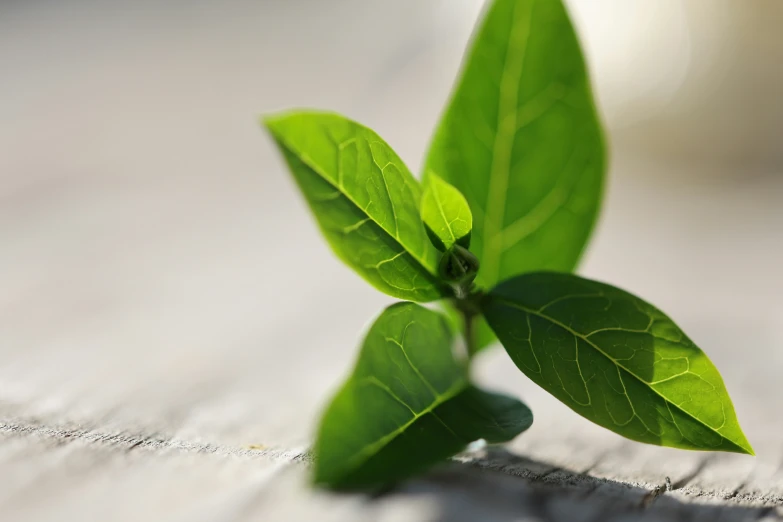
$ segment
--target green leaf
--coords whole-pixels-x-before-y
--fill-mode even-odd
[[[435,174],[429,174],[427,178],[421,202],[421,217],[427,232],[434,246],[442,252],[451,249],[456,243],[467,249],[470,245],[470,236],[472,228],[472,215],[467,202],[462,194],[454,187]]]
[[[315,446],[315,483],[339,489],[371,489],[401,480],[461,451],[471,442],[482,438],[491,444],[510,440],[530,426],[533,416],[527,407],[515,399],[479,390],[469,383],[464,365],[454,359],[452,350],[455,339],[449,325],[441,314],[411,303],[398,303],[386,309],[372,326],[365,339],[355,369],[324,414]]]
[[[419,215],[421,188],[397,154],[372,130],[336,114],[313,112],[291,112],[264,119],[264,123],[274,138],[307,200],[327,240],[338,257],[379,290],[397,298],[418,301],[430,301],[442,297],[443,289],[437,278],[438,253],[428,239]]]
[[[730,398],[718,371],[707,357],[672,320],[652,305],[615,287],[567,274],[540,272],[515,277],[500,284],[485,296],[481,306],[486,319],[517,366],[530,378],[582,416],[632,440],[684,449],[725,451],[753,454],[753,450],[741,430]]]
[[[538,270],[572,271],[576,266],[593,227],[601,197],[605,166],[605,149],[581,50],[566,10],[559,0],[494,0],[489,7],[465,57],[461,75],[432,141],[424,172],[435,171],[462,192],[468,201],[474,217],[471,249],[479,259],[482,268],[475,283],[486,289],[513,275]],[[482,344],[492,338],[482,335]]]

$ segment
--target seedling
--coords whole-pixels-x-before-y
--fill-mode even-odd
[[[461,75],[433,139],[420,185],[390,146],[369,128],[334,113],[296,111],[263,119],[334,252],[370,284],[389,295],[405,301],[384,309],[366,335],[354,370],[326,410],[315,441],[315,483],[338,489],[376,489],[410,476],[457,453],[479,438],[493,444],[509,441],[532,425],[532,412],[517,399],[484,391],[470,383],[470,359],[497,338],[521,372],[585,418],[632,440],[684,449],[753,453],[739,425],[721,376],[707,357],[667,315],[643,300],[613,286],[572,275],[599,211],[605,170],[605,147],[580,47],[561,0],[494,0],[489,7],[466,56]],[[456,356],[453,349],[459,336],[467,347],[467,357]],[[444,302],[445,314],[415,302]]]

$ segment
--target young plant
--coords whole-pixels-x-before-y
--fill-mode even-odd
[[[407,301],[386,308],[367,333],[353,372],[324,413],[315,445],[315,482],[333,488],[376,488],[401,480],[461,451],[479,438],[493,444],[508,441],[532,425],[531,411],[516,399],[480,390],[469,381],[469,358],[455,356],[453,325],[458,322],[470,357],[497,338],[523,373],[585,418],[632,440],[677,448],[753,453],[739,425],[724,383],[713,364],[670,318],[649,303],[615,287],[572,275],[595,221],[601,198],[605,166],[605,150],[580,47],[561,0],[495,0],[490,6],[468,52],[460,78],[431,145],[421,186],[390,146],[372,130],[336,114],[306,111],[284,113],[264,120],[334,252],[373,286],[392,297],[415,302],[445,301],[449,316]]]

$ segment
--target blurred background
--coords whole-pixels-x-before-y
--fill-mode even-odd
[[[300,449],[308,443],[316,414],[351,366],[361,332],[390,299],[372,289],[333,257],[269,139],[258,125],[258,115],[291,107],[317,107],[341,112],[377,130],[417,173],[482,4],[481,0],[190,1],[0,0],[0,417],[124,430],[131,426],[179,439]],[[783,1],[572,0],[568,3],[582,40],[611,145],[611,170],[602,215],[580,273],[634,291],[668,312],[710,356],[724,375],[744,428],[759,454],[781,457],[781,398],[776,374],[783,365],[783,275]],[[619,446],[623,441],[573,414],[520,375],[499,349],[479,361],[482,382],[523,396],[536,413],[536,424],[513,448],[553,462],[576,449],[559,440],[579,431],[586,445]],[[45,473],[6,447],[0,498],[23,512],[37,509],[30,480],[65,484],[74,472],[53,466]],[[104,475],[87,471],[69,490],[102,491]],[[649,469],[666,449],[630,446]]]

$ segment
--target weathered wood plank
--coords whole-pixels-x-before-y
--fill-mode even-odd
[[[140,433],[108,433],[19,422],[0,424],[1,460],[5,472],[16,475],[15,484],[5,485],[0,501],[6,510],[29,520],[56,519],[63,508],[87,495],[94,500],[81,513],[91,519],[135,520],[142,515],[177,519],[192,516],[205,519],[216,517],[249,520],[262,514],[265,520],[285,520],[321,517],[327,520],[366,520],[381,513],[393,520],[473,520],[479,517],[528,516],[535,520],[604,520],[607,515],[645,520],[741,520],[774,519],[783,507],[783,498],[752,494],[725,496],[722,492],[674,483],[657,491],[653,485],[619,481],[564,469],[513,454],[498,447],[466,455],[375,499],[361,495],[332,495],[310,490],[304,481],[308,462],[300,450],[232,447],[201,441],[190,441]],[[42,494],[56,502],[39,503],[30,501]],[[697,477],[702,473],[701,468],[692,471]]]
[[[203,1],[182,25],[183,8],[142,0],[130,11],[99,9],[86,1],[50,4],[44,17],[32,2],[0,3],[0,70],[15,72],[3,77],[0,113],[12,115],[0,127],[0,520],[6,520],[382,520],[774,520],[783,518],[783,419],[777,414],[783,353],[780,260],[783,256],[783,178],[767,173],[674,163],[616,148],[607,206],[582,273],[630,289],[664,309],[704,348],[722,372],[757,458],[684,452],[630,443],[580,418],[524,378],[499,349],[481,356],[476,373],[481,383],[524,397],[537,416],[533,428],[508,447],[465,456],[378,498],[328,494],[308,489],[306,450],[316,416],[352,362],[360,332],[389,300],[370,289],[330,255],[273,149],[253,123],[253,115],[291,105],[315,105],[342,111],[375,127],[414,168],[422,156],[473,21],[439,16],[417,0],[390,2],[235,2],[232,8]],[[280,50],[292,31],[286,21],[307,9],[299,44]],[[397,28],[394,34],[376,29],[377,19]]]

